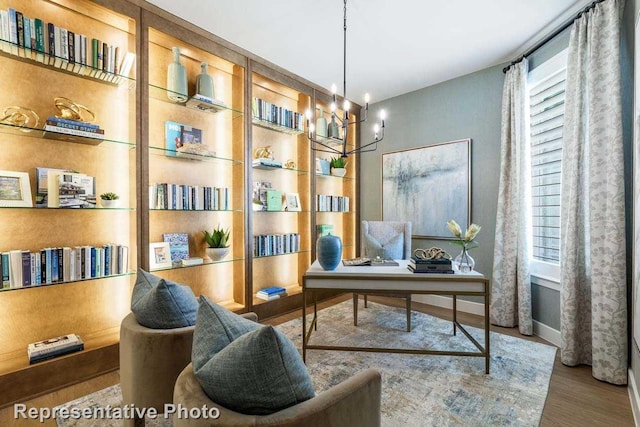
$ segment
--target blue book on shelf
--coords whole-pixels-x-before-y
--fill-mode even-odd
[[[108,276],[112,274],[111,269],[111,247],[110,245],[106,245],[104,246],[105,260],[105,276]]]
[[[58,261],[58,253],[57,248],[53,248],[51,251],[51,274],[52,278],[51,282],[55,283],[59,280]]]
[[[91,262],[90,275],[91,279],[96,277],[96,248],[91,246],[90,251],[90,258]]]
[[[262,289],[258,292],[268,295],[272,295],[281,294],[286,292],[286,289],[281,287],[273,286],[275,287],[270,287]]]

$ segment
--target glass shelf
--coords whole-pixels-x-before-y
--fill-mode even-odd
[[[252,123],[255,125],[282,133],[292,135],[299,135],[305,132],[303,130],[296,129],[281,125],[276,124],[266,120],[262,120],[254,116],[252,119]]]
[[[195,98],[190,96],[188,101],[182,103],[173,101],[167,97],[167,93],[175,93],[166,88],[150,84],[149,85],[149,95],[152,99],[191,109],[209,114],[224,113],[231,113],[233,119],[243,117],[245,112],[235,109],[223,104],[220,100],[213,100],[217,103],[207,105],[208,108],[198,107],[204,103],[200,102],[199,104]]]
[[[135,88],[135,79],[122,75],[104,71],[100,69],[78,63],[73,63],[64,58],[31,49],[27,49],[20,47],[15,43],[0,38],[0,55],[46,68],[77,76],[105,84],[125,87],[131,90]]]
[[[261,210],[257,210],[252,212],[259,213],[290,213],[297,214],[308,213],[312,212],[310,210],[290,211],[283,210],[277,211]]]
[[[225,259],[217,261],[212,261],[207,258],[203,258],[203,263],[201,264],[184,266],[180,265],[175,265],[171,267],[162,268],[156,269],[151,269],[152,272],[174,270],[187,269],[197,267],[219,264],[225,264],[234,262],[243,261],[244,258],[239,257],[237,258],[233,258]]]
[[[229,162],[237,164],[243,164],[243,161],[235,159],[216,156],[217,155],[205,155],[188,153],[184,153],[174,150],[170,150],[163,148],[151,146],[149,147],[151,154],[156,155],[163,155],[169,158],[174,159],[186,160],[207,161],[214,161]]]
[[[100,139],[88,138],[51,131],[45,131],[41,129],[28,127],[23,127],[10,124],[0,123],[0,133],[14,135],[18,135],[40,139],[53,139],[73,143],[78,143],[92,145],[100,145],[102,142],[106,142],[135,148],[136,144],[131,142],[108,139],[109,138]]]
[[[302,170],[294,168],[279,167],[263,165],[252,165],[253,168],[256,169],[271,171],[284,171],[293,172],[301,174],[307,174],[310,172],[307,170]]]
[[[107,208],[103,207],[81,208],[72,208],[38,207],[33,206],[17,207],[12,207],[0,206],[0,209],[28,209],[46,211],[46,210],[69,211],[132,211],[136,210],[135,207],[111,207]]]
[[[242,213],[243,211],[242,209],[238,209],[216,210],[206,210],[184,209],[164,209],[150,208],[149,211],[164,212],[190,212],[194,213],[199,212],[197,213],[208,212],[229,212]]]
[[[328,175],[324,174],[316,173],[316,177],[321,178],[328,178],[339,179],[348,181],[352,181],[356,179],[355,178],[344,176],[345,177],[341,177],[333,175]]]
[[[353,213],[350,211],[316,211],[316,213],[326,213],[343,214],[348,214]]]
[[[253,259],[259,259],[276,257],[281,256],[295,255],[307,253],[310,253],[310,250],[301,250],[303,251],[292,252],[280,254],[271,255],[253,256]]]
[[[35,289],[45,287],[60,285],[64,285],[74,283],[92,281],[104,279],[111,279],[113,278],[131,276],[137,273],[133,271],[126,272],[127,273],[97,277],[81,279],[73,281],[59,282],[52,283],[46,284],[40,284],[23,287],[17,288],[6,288],[0,289],[0,292],[13,291],[23,290],[30,289]]]

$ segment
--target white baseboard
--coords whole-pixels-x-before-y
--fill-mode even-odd
[[[447,308],[451,309],[453,304],[452,303],[452,297],[445,297],[437,295],[428,295],[414,294],[412,297],[412,301],[423,303],[439,307]],[[484,316],[484,303],[480,303],[471,301],[463,300],[457,297],[457,310],[463,312]]]
[[[560,347],[561,343],[561,336],[560,331],[554,329],[546,325],[535,320],[533,320],[533,334],[541,338],[558,347]]]
[[[632,411],[634,419],[634,425],[637,427],[639,426],[640,416],[640,397],[638,391],[637,385],[635,381],[633,372],[630,368],[628,371],[629,384],[628,385],[628,390]]]

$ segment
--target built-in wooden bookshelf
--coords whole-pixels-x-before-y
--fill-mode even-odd
[[[136,215],[136,180],[137,130],[135,68],[125,77],[65,61],[58,57],[28,49],[3,39],[0,43],[0,113],[12,105],[36,112],[40,121],[28,125],[29,129],[17,129],[10,124],[0,124],[0,170],[28,173],[34,207],[0,207],[0,251],[19,250],[38,252],[43,248],[68,247],[114,243],[129,247],[128,271],[114,276],[32,286],[0,291],[0,304],[3,320],[0,336],[0,406],[117,368],[117,358],[110,357],[118,349],[118,332],[121,320],[129,312],[130,294],[137,262]],[[33,0],[13,1],[1,0],[0,10],[15,9],[25,18],[35,18],[87,37],[99,39],[125,53],[136,53],[136,8],[124,1],[112,1],[109,9],[86,0]],[[74,170],[95,177],[95,193],[114,192],[120,196],[118,209],[102,209],[99,201],[94,209],[35,208],[36,168],[50,168]],[[60,113],[53,101],[60,96],[82,105],[95,114],[95,121],[104,131],[105,139],[91,144],[79,143],[63,134],[45,135],[42,130],[46,118]],[[25,351],[29,343],[70,333],[79,334],[85,343],[85,351],[30,365]]]
[[[113,276],[0,291],[0,307],[4,321],[0,334],[0,407],[118,368],[119,325],[128,312],[137,267],[151,270],[149,243],[163,242],[163,233],[187,233],[190,256],[206,259],[202,265],[154,269],[154,274],[189,285],[197,296],[203,294],[235,312],[254,311],[262,319],[300,308],[303,275],[315,257],[316,223],[332,223],[344,241],[344,257],[354,257],[357,252],[357,157],[351,157],[346,178],[315,176],[315,154],[311,152],[305,123],[294,127],[252,117],[253,98],[259,98],[298,114],[330,98],[317,86],[148,3],[135,0],[0,0],[0,10],[14,8],[30,19],[36,17],[119,48],[120,54],[133,53],[136,61],[129,74],[99,72],[88,65],[77,68],[47,56],[24,55],[7,40],[0,40],[0,112],[12,105],[35,111],[41,122],[22,128],[14,123],[0,123],[0,170],[28,173],[32,199],[36,192],[35,170],[39,167],[76,170],[96,178],[96,195],[113,191],[120,196],[118,208],[78,209],[0,207],[0,252],[117,243],[129,247],[128,271]],[[188,75],[188,95],[195,94],[195,79],[204,61],[214,81],[216,105],[206,111],[167,98],[167,68],[172,59],[172,47],[178,47]],[[42,133],[43,120],[58,113],[53,100],[62,96],[91,109],[105,134],[102,141]],[[219,208],[188,210],[154,204],[148,189],[154,182],[229,189],[229,205]],[[85,350],[29,366],[26,344],[70,333],[78,334],[85,342]],[[182,153],[166,147],[165,125],[168,120],[200,129],[209,152]],[[285,197],[296,193],[299,210],[253,211],[253,182],[267,181]],[[222,261],[207,261],[203,232],[220,226],[231,230],[231,252]],[[254,235],[299,235],[293,252],[263,256],[254,253]],[[350,212],[316,212],[317,193],[350,197]],[[285,286],[289,296],[268,303],[255,297],[256,292],[268,286]],[[256,149],[268,146],[283,166],[253,165]],[[357,145],[358,132],[351,135],[349,144]]]
[[[260,198],[258,187],[267,182],[278,197],[280,208],[269,203],[267,211],[252,211],[252,239],[251,244],[252,264],[251,293],[252,299],[251,310],[264,317],[300,304],[302,276],[310,264],[313,241],[310,234],[313,200],[310,193],[310,180],[312,175],[309,146],[305,132],[304,112],[310,105],[312,89],[298,83],[294,85],[274,73],[256,64],[251,75],[252,157],[257,159],[268,146],[273,161],[280,163],[283,167],[271,168],[251,167],[252,199]],[[290,252],[279,251],[259,252],[254,236],[269,236],[263,239],[268,243],[288,239],[291,233],[295,242]],[[255,293],[264,288],[278,286],[286,289],[288,295],[272,301],[265,301],[256,297]],[[297,197],[300,204],[298,210],[287,210],[287,197]],[[277,240],[271,236],[284,236]]]
[[[231,310],[242,311],[245,307],[245,253],[244,112],[244,67],[210,52],[201,38],[184,31],[174,32],[170,23],[157,18],[149,18],[147,63],[155,65],[148,68],[148,146],[147,187],[156,184],[168,184],[173,192],[164,205],[151,196],[148,202],[148,231],[140,248],[148,248],[150,243],[163,242],[163,234],[183,233],[188,235],[190,257],[200,257],[206,261],[202,265],[187,267],[176,266],[154,271],[151,257],[143,264],[157,275],[190,286],[196,295],[205,295]],[[191,105],[192,100],[180,103],[170,99],[167,81],[168,65],[173,61],[172,50],[176,46],[180,51],[180,59],[187,72],[189,98],[196,94],[196,77],[201,71],[201,63],[208,63],[208,74],[213,78],[216,103],[216,109],[200,109]],[[218,227],[231,230],[230,253],[221,260],[212,262],[207,257],[203,230],[210,231]],[[202,150],[194,154],[177,149],[169,126],[180,126],[200,130]],[[209,205],[207,209],[189,207],[180,201],[181,186],[198,187],[210,187],[212,191],[207,199]],[[185,191],[184,200],[192,201]],[[224,204],[224,192],[228,194]],[[203,199],[203,191],[198,198]]]

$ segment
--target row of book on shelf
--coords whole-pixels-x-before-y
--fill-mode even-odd
[[[6,10],[0,10],[0,49],[8,53],[64,69],[68,71],[97,78],[119,84],[123,76],[129,76],[135,60],[135,54],[131,52],[126,52],[118,46],[114,46],[96,38],[89,38],[85,35],[73,31],[50,22],[46,24],[41,18],[29,18],[16,9],[10,8]]]
[[[278,255],[290,253],[294,253],[300,251],[300,233],[289,233],[283,234],[257,235],[253,236],[254,242],[253,256],[257,257],[266,256]]]
[[[151,209],[186,210],[231,210],[230,189],[226,187],[219,187],[197,186],[163,183],[156,183],[149,186],[149,205]]]
[[[84,246],[45,248],[33,252],[26,250],[12,250],[0,253],[0,270],[2,274],[2,289],[15,289],[34,286],[75,281],[84,279],[97,278],[113,275],[123,274],[128,271],[129,250],[127,246],[115,244],[107,244],[100,246]]]
[[[349,197],[345,196],[341,196],[329,195],[318,194],[316,197],[316,201],[317,211],[322,212],[349,212],[350,208]]]
[[[259,120],[266,121],[274,124],[303,132],[304,130],[304,115],[268,102],[254,96],[252,104],[252,111],[253,117]]]
[[[256,293],[256,297],[263,300],[268,301],[274,300],[283,297],[288,296],[285,288],[277,286],[273,286],[272,287],[268,287],[262,289]]]
[[[69,170],[40,167],[36,167],[36,207],[43,208],[94,208],[96,205],[95,177]]]
[[[55,132],[60,134],[77,136],[85,138],[90,138],[98,140],[103,140],[105,136],[104,133],[104,129],[102,129],[96,124],[60,118],[55,116],[49,116],[45,122],[44,128],[46,137],[50,138],[53,136],[46,132]]]
[[[30,364],[38,362],[66,354],[83,350],[84,348],[84,343],[78,335],[74,334],[69,334],[28,344],[27,349],[27,353]]]
[[[412,256],[409,261],[408,268],[411,271],[415,273],[423,273],[446,274],[453,274],[452,261],[449,259],[444,258],[438,259],[423,259]]]

